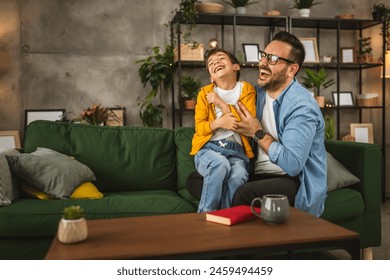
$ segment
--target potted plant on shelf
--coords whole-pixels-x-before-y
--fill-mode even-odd
[[[299,16],[304,17],[309,17],[310,15],[310,8],[315,5],[321,4],[323,2],[315,2],[315,0],[293,0],[293,5],[289,8],[294,9],[292,8],[298,9]]]
[[[144,126],[153,127],[162,127],[162,119],[163,121],[162,113],[164,108],[163,101],[163,90],[167,90],[171,88],[173,79],[173,70],[174,72],[173,63],[174,53],[171,45],[167,45],[164,52],[160,53],[161,49],[160,47],[156,46],[152,48],[152,54],[144,59],[136,61],[140,66],[138,73],[145,88],[148,83],[151,87],[151,90],[146,97],[138,97],[138,105],[140,108],[139,114]],[[155,105],[153,101],[159,94],[159,104]]]
[[[62,217],[59,223],[58,230],[58,238],[60,242],[65,243],[74,243],[83,241],[87,238],[88,234],[88,230],[86,221],[84,217],[84,209],[79,206],[70,206],[65,208],[64,208]]]
[[[194,109],[195,107],[196,101],[199,91],[202,86],[202,82],[198,79],[195,79],[191,76],[183,76],[182,79],[181,83],[182,95],[184,103],[184,107],[187,109]]]
[[[231,0],[229,1],[223,0],[223,2],[233,7],[234,8],[236,13],[239,14],[245,14],[246,12],[246,7],[253,4],[257,3],[257,0],[256,2],[248,0]]]
[[[358,43],[359,41],[359,47],[358,52],[357,59],[359,63],[372,63],[373,61],[373,57],[371,45],[371,37],[367,37],[365,38],[359,38]]]
[[[328,78],[328,74],[325,69],[326,68],[321,68],[317,71],[316,71],[306,68],[305,71],[306,76],[302,77],[303,80],[302,84],[308,89],[314,88],[313,89],[314,91],[314,95],[320,107],[324,107],[325,103],[324,96],[319,95],[321,86],[325,89],[334,84],[335,83],[333,79],[326,79]]]

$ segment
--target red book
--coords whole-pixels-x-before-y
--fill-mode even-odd
[[[226,225],[233,225],[248,221],[253,219],[257,217],[252,213],[250,206],[245,205],[241,205],[229,208],[214,211],[206,213],[206,220],[212,222],[218,223]],[[260,213],[260,208],[259,208],[254,207],[256,208],[254,208],[256,212]]]

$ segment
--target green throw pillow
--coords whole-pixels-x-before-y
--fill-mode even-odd
[[[5,205],[9,205],[14,199],[18,198],[19,194],[18,189],[18,183],[17,179],[12,173],[7,162],[6,155],[14,155],[19,154],[19,151],[15,149],[0,149],[0,206]]]
[[[20,154],[18,155],[6,156],[11,170],[20,178],[39,190],[51,195],[55,198],[68,198],[78,186],[86,182],[96,180],[95,176],[89,167],[68,156],[46,148],[38,148],[36,151],[30,154]]]
[[[359,178],[358,178],[354,175],[344,166],[338,161],[329,153],[327,151],[327,182],[328,192],[336,189],[348,186],[350,186],[359,182],[360,182]]]

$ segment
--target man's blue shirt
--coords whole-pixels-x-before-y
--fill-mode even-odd
[[[300,186],[295,198],[295,207],[302,210],[310,213],[316,216],[320,216],[324,209],[324,202],[326,197],[327,187],[326,183],[327,169],[326,153],[324,143],[324,119],[317,103],[308,90],[301,85],[294,79],[284,90],[278,98],[274,101],[273,106],[275,117],[275,121],[279,139],[279,142],[274,141],[269,148],[268,153],[271,162],[277,165],[281,168],[289,175],[294,177],[298,175],[300,180]],[[261,120],[265,103],[266,91],[262,88],[256,85],[257,97],[256,112],[258,120]]]

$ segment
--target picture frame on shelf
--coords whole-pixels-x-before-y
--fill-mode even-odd
[[[346,91],[348,92],[341,92],[339,93],[335,91],[332,91],[332,95],[333,103],[335,106],[345,107],[343,106],[354,106],[354,101],[353,97],[352,92]],[[340,104],[338,106],[338,100],[340,100]]]
[[[371,123],[351,123],[350,126],[350,132],[351,136],[353,136],[356,142],[368,143],[372,144],[374,143],[373,132],[373,124]]]
[[[65,109],[26,109],[25,112],[25,130],[30,123],[36,120],[60,121],[63,117],[65,113]]]
[[[341,58],[340,61],[342,63],[354,63],[355,61],[355,49],[351,47],[347,47],[349,48],[341,48],[340,51]]]
[[[307,63],[319,63],[319,57],[317,45],[317,39],[314,37],[310,38],[299,38],[299,39],[302,43],[305,49],[306,55],[304,62]]]
[[[259,62],[258,58],[259,50],[259,44],[245,44],[244,42],[243,47],[243,48],[245,56],[245,61],[248,62]]]
[[[114,107],[112,108],[108,108],[109,110],[109,115],[108,119],[105,123],[105,126],[125,126],[126,124],[126,108],[124,107]]]
[[[12,148],[20,149],[21,147],[19,132],[18,130],[13,130],[11,131],[0,131],[0,148],[5,148],[3,149]]]

